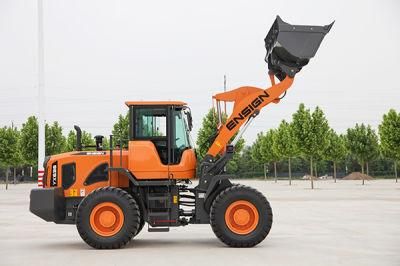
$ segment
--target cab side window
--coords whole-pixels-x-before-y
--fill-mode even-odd
[[[73,183],[74,185],[76,178],[76,167],[75,163],[68,163],[70,164],[66,164],[62,165],[62,185],[63,189],[67,189],[72,186]]]
[[[134,140],[148,140],[153,142],[158,153],[160,159],[163,164],[168,164],[167,129],[167,109],[164,107],[140,107],[135,109],[134,117]]]
[[[96,167],[89,175],[86,179],[84,183],[84,185],[89,185],[93,184],[97,182],[106,181],[108,181],[108,163],[103,163]]]

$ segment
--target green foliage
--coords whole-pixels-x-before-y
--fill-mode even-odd
[[[17,147],[13,155],[12,162],[13,160],[13,166],[16,167],[20,167],[25,165],[25,162],[22,155],[21,148],[21,132],[15,127],[13,128],[15,136],[15,137],[17,140]]]
[[[129,138],[129,111],[125,116],[121,115],[119,115],[117,123],[114,124],[112,132],[113,136],[113,146],[119,145],[122,140],[122,146],[126,147],[128,146]]]
[[[46,123],[45,128],[45,152],[46,156],[51,155],[58,154],[64,151],[65,150],[66,140],[62,133],[62,128],[58,123],[56,120],[52,125],[50,125]]]
[[[346,156],[348,152],[346,145],[346,140],[345,136],[341,135],[338,135],[334,130],[330,130],[328,136],[328,143],[327,148],[325,151],[324,158],[329,161],[338,162],[346,158]]]
[[[201,160],[206,154],[213,142],[217,132],[218,121],[217,114],[214,108],[211,108],[203,119],[201,128],[199,129],[196,144],[197,144],[196,151],[198,158]],[[234,157],[231,161],[232,163],[228,167],[232,167],[232,169],[238,169],[234,164],[234,160],[239,158],[239,154],[244,146],[244,140],[241,138],[238,142],[235,147],[235,153]],[[226,122],[227,118],[226,114],[222,113],[222,123]],[[237,135],[235,134],[232,139]]]
[[[263,162],[276,162],[280,160],[280,156],[279,155],[274,148],[276,139],[277,139],[277,130],[273,129],[268,130],[261,140],[260,147],[260,152]]]
[[[63,151],[68,152],[76,150],[76,132],[72,130],[70,131],[69,132],[66,141],[65,150]],[[95,141],[91,134],[83,130],[82,133],[81,141],[83,147],[95,145]]]
[[[396,161],[400,160],[400,113],[396,113],[392,108],[387,114],[384,114],[382,122],[379,126],[379,133],[381,144],[381,149],[384,156],[388,158]]]
[[[284,120],[282,120],[276,132],[273,148],[275,154],[277,154],[280,159],[285,158],[290,158],[294,157],[299,154],[298,153],[298,149],[294,140],[294,135],[293,126]]]
[[[240,155],[240,157],[237,164],[237,168],[236,175],[237,175],[242,178],[248,178],[261,177],[263,169],[262,165],[253,159],[252,151],[252,147],[248,146],[247,146],[245,147],[244,147]]]
[[[293,114],[293,120],[292,122],[294,138],[293,139],[296,146],[299,150],[302,155],[308,155],[309,153],[308,147],[312,147],[313,145],[312,126],[312,118],[310,110],[305,108],[305,104],[300,104],[299,108],[297,112]]]
[[[74,151],[76,146],[76,135],[75,131],[71,130],[70,130],[68,134],[66,139],[66,143],[64,151],[67,152]]]
[[[196,151],[197,154],[200,160],[205,156],[214,139],[213,137],[214,137],[217,131],[218,121],[217,115],[215,109],[211,108],[203,119],[201,128],[199,129],[196,144],[197,144]]]
[[[196,144],[197,144],[196,151],[198,157],[198,161],[202,160],[206,154],[208,150],[212,144],[215,138],[217,131],[218,121],[217,114],[214,108],[211,108],[203,119],[202,126],[199,130],[197,139]],[[241,152],[244,147],[245,143],[244,139],[241,137],[235,146],[235,152],[233,158],[228,162],[227,167],[227,173],[235,173],[238,171],[240,164],[239,162],[241,158]],[[227,119],[226,113],[222,113],[222,123],[225,123]],[[235,134],[232,139],[237,135]]]
[[[0,128],[0,164],[4,167],[17,166],[15,161],[18,157],[17,152],[18,154],[17,148],[18,150],[18,139],[19,135],[16,129],[9,127],[2,127],[4,128]]]
[[[317,160],[322,158],[328,144],[328,137],[329,127],[328,122],[322,110],[317,106],[313,113],[311,113],[310,110],[305,108],[304,104],[300,104],[298,111],[293,115],[293,119],[292,126],[293,124],[294,141],[299,149],[300,153],[307,158],[311,160]]]
[[[368,125],[368,126],[356,124],[356,126],[347,130],[347,147],[351,153],[362,167],[363,168],[364,163],[376,158],[379,153],[379,149],[378,140],[377,136],[374,130]]]
[[[82,137],[81,139],[83,147],[87,146],[91,146],[95,145],[95,141],[91,133],[89,133],[84,130],[82,132]]]
[[[261,132],[257,134],[257,138],[251,147],[250,153],[251,151],[251,158],[255,161],[261,164],[265,163],[265,161],[263,159],[261,152],[261,143],[264,137],[264,134]]]
[[[20,149],[23,160],[30,166],[37,165],[38,153],[38,122],[36,116],[32,116],[27,119],[27,122],[23,124],[21,129],[20,136]]]
[[[245,145],[245,142],[243,138],[241,138],[235,146],[235,152],[232,159],[228,162],[227,167],[227,172],[230,173],[236,173],[239,169],[239,167],[242,162],[241,160],[242,156],[242,151]]]

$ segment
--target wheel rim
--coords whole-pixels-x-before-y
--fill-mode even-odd
[[[240,200],[234,202],[230,204],[225,213],[225,221],[228,228],[233,232],[237,234],[243,235],[248,234],[254,231],[258,224],[259,220],[259,214],[257,208],[253,204],[248,201],[244,200]]]
[[[118,233],[121,229],[124,223],[124,215],[120,207],[114,203],[110,202],[104,202],[95,206],[91,212],[90,217],[90,224],[92,228],[98,235],[106,237],[112,236]]]

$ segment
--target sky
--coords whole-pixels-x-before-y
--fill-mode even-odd
[[[127,112],[124,102],[128,100],[182,100],[191,107],[194,121],[194,139],[203,117],[211,106],[213,94],[223,91],[223,76],[227,74],[227,90],[249,85],[266,88],[270,85],[267,76],[268,69],[264,59],[265,54],[264,39],[276,16],[292,24],[325,25],[336,21],[331,31],[325,38],[315,57],[296,77],[293,85],[280,103],[266,106],[244,135],[246,141],[250,146],[258,132],[277,127],[282,119],[290,120],[301,102],[311,109],[321,106],[332,128],[341,134],[357,123],[365,122],[376,129],[384,114],[392,107],[400,112],[400,86],[396,79],[400,69],[400,1],[365,1],[286,1],[210,1],[134,1],[72,0],[66,1],[44,0],[45,94],[46,122],[59,121],[66,134],[76,124],[93,134],[109,135],[118,115]],[[35,0],[0,0],[0,126],[15,124],[20,128],[27,118],[38,113],[37,8]]]

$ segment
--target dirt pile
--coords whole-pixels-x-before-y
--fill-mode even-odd
[[[368,175],[364,174],[363,174],[359,172],[352,172],[352,173],[344,177],[343,176],[343,180],[363,180],[361,179],[367,180],[371,180],[374,178]]]
[[[304,180],[310,180],[311,179],[311,175],[305,175],[301,178]],[[314,176],[313,175],[313,180],[317,180],[318,178]]]

